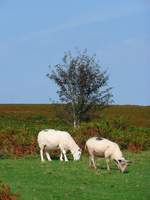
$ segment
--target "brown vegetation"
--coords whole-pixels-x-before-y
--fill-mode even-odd
[[[118,142],[122,148],[130,150],[135,152],[143,150],[150,149],[150,106],[111,106],[104,109],[96,108],[91,112],[92,120],[84,123],[77,129],[73,129],[71,123],[69,123],[70,117],[65,111],[64,105],[52,104],[54,105],[0,105],[0,157],[10,156],[12,157],[16,157],[35,153],[39,151],[37,144],[37,135],[40,130],[47,128],[52,128],[61,130],[65,130],[71,133],[79,145],[84,148],[85,141],[90,137],[94,136],[98,136],[105,137],[114,141]]]
[[[18,199],[18,195],[12,193],[10,187],[7,185],[1,182],[0,183],[0,200],[17,200]]]

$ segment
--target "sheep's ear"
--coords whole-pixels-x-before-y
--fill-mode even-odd
[[[119,159],[118,162],[121,163],[126,163],[126,160]]]

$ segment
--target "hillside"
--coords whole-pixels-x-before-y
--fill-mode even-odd
[[[59,112],[62,113],[64,109],[64,106],[59,104],[60,105],[54,104],[4,104],[0,104],[0,117],[10,116],[9,117],[9,118],[14,117],[15,118],[27,120],[32,118],[34,119],[35,118],[40,119],[40,118],[57,121]],[[131,125],[139,127],[145,127],[150,128],[150,106],[146,106],[126,105],[115,105],[107,107],[106,108],[102,110],[98,108],[93,113],[95,119],[102,119],[104,118],[110,120],[121,117]]]
[[[101,109],[97,106],[91,113],[91,120],[88,119],[87,121],[81,124],[80,128],[74,130],[72,124],[70,115],[65,111],[65,106],[60,104],[46,105],[18,105],[6,105],[2,104],[4,105],[0,105],[0,157],[21,156],[23,155],[36,153],[40,150],[37,145],[37,135],[40,130],[50,128],[61,130],[64,130],[70,132],[78,144],[83,148],[87,139],[92,136],[96,136],[105,137],[112,140],[118,142],[122,149],[127,149],[135,152],[143,150],[150,150],[150,106],[132,106],[128,105],[124,106],[110,106],[104,109]]]

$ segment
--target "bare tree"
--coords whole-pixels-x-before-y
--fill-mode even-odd
[[[64,54],[63,63],[55,65],[53,70],[46,75],[56,83],[59,89],[58,92],[60,100],[64,103],[71,105],[74,127],[80,126],[80,123],[90,109],[95,105],[100,105],[102,106],[107,105],[112,102],[111,88],[107,86],[109,76],[108,78],[107,72],[102,70],[99,64],[96,60],[96,56],[89,56],[86,49],[82,52],[78,52],[77,56],[72,56],[72,53],[70,51]]]

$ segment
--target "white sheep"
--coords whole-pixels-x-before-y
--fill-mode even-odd
[[[128,162],[123,156],[121,151],[118,145],[118,144],[115,143],[107,139],[103,138],[95,137],[91,137],[93,138],[88,139],[86,143],[86,146],[88,150],[89,154],[89,163],[90,167],[93,163],[94,168],[96,169],[96,167],[94,159],[94,155],[100,157],[104,157],[106,161],[107,166],[107,170],[110,170],[109,163],[110,160],[114,160],[117,166],[121,172],[124,172],[127,166]]]
[[[60,131],[52,129],[47,129],[39,132],[38,137],[38,142],[40,149],[40,154],[42,163],[44,161],[43,152],[45,151],[46,156],[49,161],[51,161],[51,158],[48,152],[48,150],[51,150],[60,149],[61,153],[60,156],[60,160],[63,161],[63,155],[65,161],[68,161],[66,154],[66,153],[68,150],[72,153],[74,160],[79,160],[81,155],[81,150],[69,133],[64,131]]]

